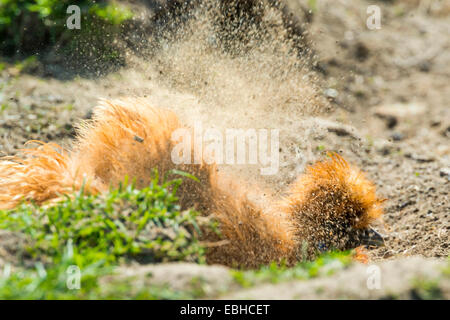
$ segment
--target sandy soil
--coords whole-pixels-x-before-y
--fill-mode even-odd
[[[341,107],[350,111],[340,113],[345,122],[353,126],[364,143],[360,148],[351,136],[338,138],[336,146],[341,148],[346,156],[360,163],[379,186],[380,193],[387,199],[385,222],[389,239],[385,248],[374,252],[375,257],[385,258],[392,256],[418,254],[428,256],[443,257],[449,255],[450,205],[449,198],[450,184],[446,169],[450,164],[450,147],[449,136],[450,116],[449,55],[450,40],[448,6],[441,2],[441,7],[430,8],[431,3],[422,1],[422,6],[414,7],[411,2],[398,2],[394,5],[382,6],[382,30],[372,31],[361,27],[366,15],[360,1],[340,2],[334,5],[320,2],[318,15],[311,28],[326,82],[340,93],[336,102]]]
[[[131,282],[133,288],[137,290],[152,285],[165,286],[169,289],[177,291],[182,290],[194,290],[209,298],[228,299],[260,299],[264,300],[281,299],[385,299],[450,298],[450,277],[442,277],[442,270],[446,267],[446,263],[439,259],[426,259],[419,257],[410,257],[390,261],[386,261],[371,265],[371,269],[364,265],[358,264],[328,276],[323,275],[308,281],[293,281],[274,283],[256,283],[252,288],[244,289],[238,285],[231,275],[228,268],[221,266],[205,266],[187,263],[175,263],[152,265],[130,265],[117,270],[118,275],[103,278],[104,283],[126,279]],[[379,276],[379,278],[368,280],[369,276]],[[423,293],[428,292],[428,297]],[[428,290],[424,290],[428,285]],[[434,289],[430,290],[431,285]]]

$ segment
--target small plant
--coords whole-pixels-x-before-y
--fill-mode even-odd
[[[156,171],[149,186],[142,189],[135,188],[133,184],[126,181],[103,195],[88,195],[83,190],[71,196],[66,196],[60,201],[40,207],[25,203],[13,210],[0,211],[0,228],[19,234],[25,238],[24,247],[15,254],[21,254],[18,265],[14,265],[14,271],[2,270],[6,276],[0,277],[0,299],[73,299],[84,298],[142,298],[148,299],[171,298],[192,298],[193,293],[175,293],[166,288],[153,287],[134,292],[126,282],[114,282],[100,288],[98,281],[102,276],[113,273],[113,267],[131,259],[149,262],[181,261],[204,263],[204,248],[199,240],[203,228],[209,227],[210,222],[199,221],[197,212],[192,210],[180,211],[176,192],[183,179],[161,181]],[[81,290],[68,290],[66,284],[67,268],[74,265],[81,269]],[[180,175],[190,178],[184,172]]]
[[[29,72],[39,67],[39,65],[38,60],[36,56],[30,56],[25,59],[21,61],[19,61],[15,63],[15,67],[19,73],[25,72]]]
[[[437,300],[444,299],[443,291],[439,285],[439,280],[433,280],[415,279],[412,284],[413,288],[411,294],[414,299],[427,300]]]
[[[353,252],[349,251],[339,252],[341,251],[336,251],[323,254],[313,261],[300,262],[293,267],[288,267],[284,264],[279,264],[273,263],[268,266],[264,266],[259,269],[246,271],[235,270],[231,271],[235,281],[244,287],[249,287],[259,283],[266,282],[275,283],[292,280],[305,280],[316,277],[320,275],[330,275],[336,271],[345,268],[352,262]]]
[[[89,13],[95,16],[104,20],[105,21],[114,25],[119,25],[125,21],[130,19],[133,17],[133,13],[128,9],[124,7],[120,7],[115,4],[108,5],[104,5],[94,4],[89,9]]]
[[[317,0],[308,0],[308,6],[312,13],[316,13],[317,11]]]
[[[114,275],[114,268],[105,266],[104,261],[100,260],[84,267],[80,271],[79,287],[69,287],[70,279],[68,273],[69,268],[74,266],[76,262],[73,255],[74,250],[69,243],[60,262],[50,266],[45,266],[37,262],[34,268],[11,270],[10,266],[6,265],[0,278],[0,299],[30,299],[34,300],[41,299],[54,299],[65,300],[69,299],[73,300],[78,299],[192,299],[196,297],[196,293],[188,290],[184,291],[175,291],[163,286],[150,285],[136,291],[132,286],[128,280],[118,280],[106,282],[102,280],[107,276]]]
[[[69,16],[66,11],[69,5],[75,4],[69,0],[2,0],[0,3],[0,41],[1,39],[0,51],[9,55],[13,55],[18,52],[23,55],[32,54],[48,45],[60,44],[63,42],[70,42],[70,39],[79,34],[78,30],[68,30],[66,27],[66,21]],[[103,36],[108,33],[113,34],[117,32],[117,26],[132,18],[132,12],[128,9],[120,5],[115,1],[98,1],[82,0],[74,3],[80,8],[82,23],[86,29],[95,28],[101,28]]]
[[[0,107],[0,113],[1,113],[6,110],[9,109],[9,105],[7,104],[1,104]]]
[[[450,256],[448,256],[447,259],[447,264],[445,268],[443,269],[443,273],[444,277],[446,277],[450,278]]]
[[[204,250],[198,239],[202,226],[197,220],[198,213],[192,210],[181,212],[177,202],[176,191],[182,179],[160,182],[157,173],[149,186],[138,190],[131,184],[125,183],[103,195],[88,195],[81,191],[54,204],[40,207],[26,203],[11,211],[0,211],[0,229],[5,229],[27,235],[30,243],[26,249],[33,258],[45,263],[58,263],[62,261],[62,253],[70,240],[73,244],[74,251],[73,258],[77,265],[81,267],[102,260],[107,264],[116,263],[127,258],[142,259],[149,262],[174,261],[182,260],[200,262],[204,261]]]
[[[94,298],[99,289],[98,282],[101,276],[112,273],[112,268],[104,268],[104,261],[98,261],[92,264],[85,266],[82,270],[80,282],[80,288],[76,290],[69,290],[67,283],[67,271],[69,267],[76,264],[73,254],[73,249],[69,243],[59,263],[46,267],[40,263],[36,263],[34,268],[11,270],[9,265],[6,266],[0,279],[0,299],[74,299],[83,297],[87,298],[94,295]]]

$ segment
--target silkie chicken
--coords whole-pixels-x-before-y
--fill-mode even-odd
[[[249,187],[218,171],[216,164],[175,164],[170,157],[175,142],[171,138],[172,132],[182,126],[176,115],[171,111],[152,107],[139,98],[109,101],[103,101],[94,109],[92,119],[83,121],[77,125],[77,135],[71,150],[66,150],[53,143],[41,143],[38,147],[23,150],[22,155],[5,157],[0,162],[0,209],[10,209],[25,201],[32,201],[39,205],[45,204],[62,196],[84,188],[84,192],[95,194],[103,192],[123,181],[125,176],[135,179],[137,187],[143,187],[150,183],[152,170],[156,168],[162,175],[174,169],[186,172],[198,178],[199,182],[186,178],[177,191],[181,209],[194,208],[206,216],[212,216],[219,222],[220,236],[212,232],[203,233],[203,241],[221,243],[207,248],[207,262],[242,268],[255,268],[265,264],[283,261],[290,265],[304,259],[312,259],[321,252],[332,249],[347,250],[366,244],[380,244],[382,238],[369,226],[383,214],[382,204],[383,200],[377,197],[375,187],[358,168],[349,164],[339,155],[331,153],[329,159],[318,162],[311,166],[288,187],[284,197],[268,204],[260,204],[249,198]]]

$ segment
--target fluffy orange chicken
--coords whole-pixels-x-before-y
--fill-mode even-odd
[[[108,190],[111,185],[118,185],[126,176],[135,179],[138,187],[146,186],[150,181],[152,171],[155,167],[162,175],[174,169],[187,172],[198,178],[199,182],[189,179],[183,182],[177,192],[182,209],[194,207],[205,215],[214,217],[219,221],[221,238],[216,234],[204,233],[204,240],[219,244],[208,247],[207,262],[249,268],[283,260],[291,264],[306,258],[311,259],[319,252],[331,249],[350,249],[366,243],[378,243],[383,240],[370,227],[371,223],[382,215],[382,200],[376,196],[374,184],[357,168],[349,164],[339,155],[334,154],[328,159],[312,166],[289,187],[284,198],[267,205],[258,204],[248,196],[248,188],[219,172],[214,164],[175,164],[170,158],[175,142],[171,139],[173,131],[182,127],[176,115],[171,111],[155,108],[140,99],[124,99],[126,100],[103,101],[94,110],[92,119],[80,123],[77,127],[77,136],[71,150],[65,150],[53,143],[41,143],[37,148],[23,149],[21,157],[4,157],[0,162],[0,209],[14,208],[22,201],[31,201],[42,204],[84,187],[85,192],[96,194]]]

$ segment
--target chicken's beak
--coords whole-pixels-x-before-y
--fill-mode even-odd
[[[384,246],[385,244],[385,236],[383,236],[372,228],[368,228],[370,229],[365,230],[361,237],[361,245],[363,245],[367,247],[377,247]]]

